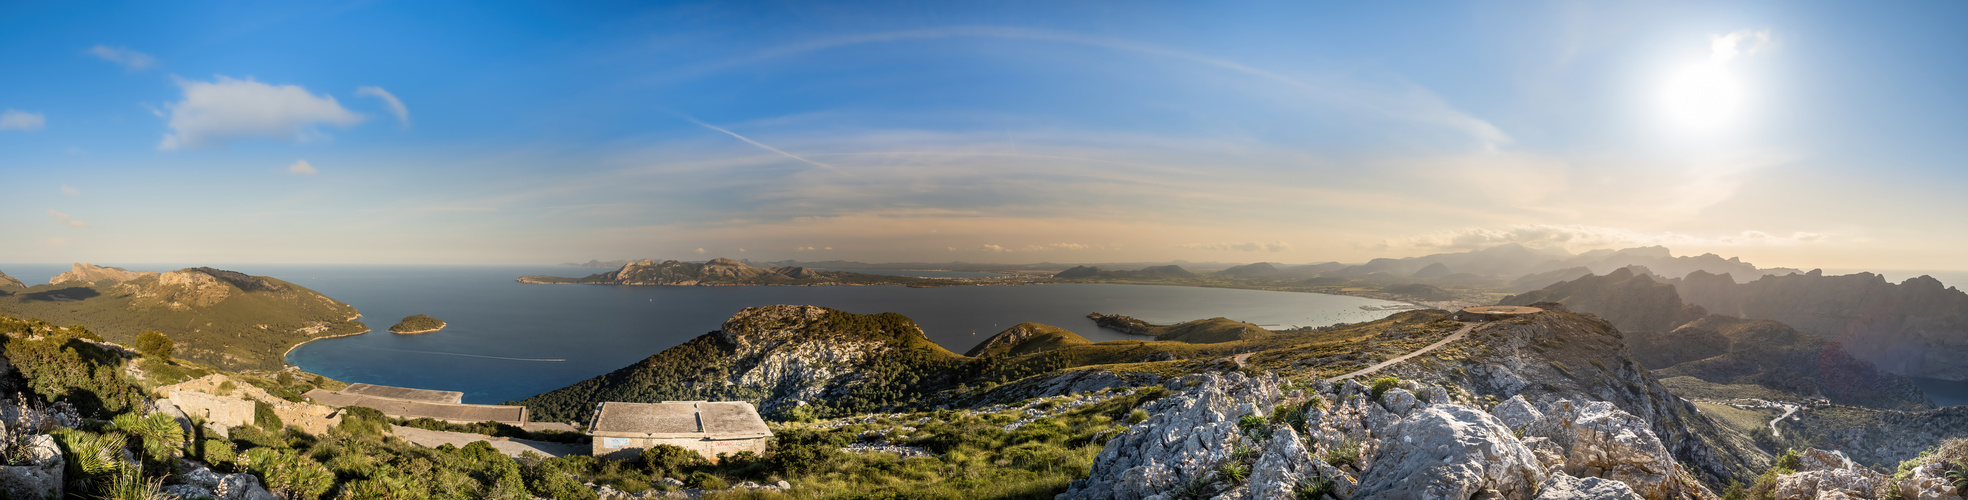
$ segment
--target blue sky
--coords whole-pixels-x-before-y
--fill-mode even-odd
[[[1769,266],[1955,269],[1964,242],[1968,98],[1968,5],[1953,3],[1486,2],[1395,5],[1312,3],[989,2],[616,4],[454,2],[87,4],[45,2],[0,4],[0,261],[530,263],[640,257],[901,261],[1352,261],[1516,243],[1574,249],[1664,244],[1682,253],[1717,252]]]

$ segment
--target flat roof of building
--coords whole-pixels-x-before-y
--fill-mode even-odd
[[[431,418],[455,422],[479,422],[490,421],[519,426],[525,424],[526,410],[523,406],[456,404],[435,403],[315,389],[304,394],[320,404],[339,407],[358,406],[373,408],[393,417],[406,418]]]
[[[399,399],[441,404],[461,404],[463,393],[458,391],[442,391],[423,389],[383,386],[363,383],[355,383],[339,391],[346,394],[351,394]]]
[[[598,436],[617,437],[739,439],[770,437],[772,433],[751,403],[741,401],[721,402],[699,402],[632,403],[622,402],[601,402],[590,427],[590,434]]]
[[[1544,311],[1540,308],[1521,306],[1476,306],[1463,309],[1463,311],[1476,314],[1497,315],[1514,315],[1531,314]]]

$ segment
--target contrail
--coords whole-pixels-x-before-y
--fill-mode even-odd
[[[481,355],[461,353],[440,352],[383,348],[360,346],[355,346],[364,349],[402,352],[470,357],[518,361],[541,362],[563,362],[567,359],[549,358],[519,358]]]
[[[759,148],[809,164],[837,171],[839,170],[833,166],[804,158],[756,141],[723,128],[706,123],[684,114],[678,112],[670,111],[675,115],[700,126],[726,134]]]

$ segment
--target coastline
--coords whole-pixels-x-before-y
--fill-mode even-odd
[[[345,337],[366,334],[373,330],[366,328],[359,332],[311,338],[305,341],[301,342],[289,347],[283,354],[281,358],[283,363],[289,366],[297,366],[286,361],[291,352],[301,346],[314,341],[325,339]]]
[[[394,330],[387,330],[391,333],[401,335],[410,335],[427,333],[436,332],[448,327],[448,323],[431,329],[399,332]]]

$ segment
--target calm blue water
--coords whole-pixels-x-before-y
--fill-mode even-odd
[[[717,328],[734,313],[746,307],[777,304],[813,304],[859,313],[898,312],[918,321],[932,340],[958,353],[1019,322],[1037,322],[1066,328],[1096,341],[1140,338],[1098,328],[1084,316],[1091,312],[1129,315],[1160,324],[1221,316],[1279,328],[1375,320],[1392,312],[1362,310],[1359,306],[1395,304],[1380,300],[1316,294],[1167,286],[1078,284],[1023,286],[916,288],[884,286],[858,287],[703,287],[531,285],[514,282],[517,276],[535,274],[574,276],[584,270],[558,266],[514,267],[239,264],[212,266],[291,281],[357,307],[373,332],[356,336],[320,340],[298,347],[287,357],[290,363],[340,380],[465,392],[467,403],[493,403],[520,399],[618,369]],[[411,314],[429,314],[450,324],[440,332],[406,336],[387,333],[386,328]],[[13,265],[0,269],[29,284],[44,283],[68,265]],[[118,267],[162,271],[192,266],[137,263]]]

